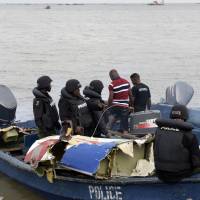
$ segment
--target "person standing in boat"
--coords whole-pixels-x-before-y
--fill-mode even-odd
[[[110,78],[112,81],[109,85],[108,87],[109,91],[108,106],[112,106],[111,110],[111,114],[113,117],[114,118],[110,117],[108,126],[112,129],[112,125],[115,120],[118,119],[120,120],[120,130],[118,130],[124,134],[127,134],[128,132],[128,123],[129,109],[129,105],[131,101],[132,97],[131,94],[130,85],[128,81],[121,77],[119,75],[117,71],[118,70],[112,69],[109,73]]]
[[[101,135],[105,135],[106,136],[108,132],[107,133],[105,119],[103,115],[103,111],[105,107],[105,103],[102,99],[101,94],[104,87],[103,83],[99,80],[94,80],[90,82],[89,86],[86,86],[84,90],[83,89],[83,93],[87,99],[87,104],[89,109],[91,113],[93,118],[93,122],[91,127],[89,131],[91,136],[101,137]]]
[[[133,97],[132,102],[133,100],[132,104],[134,108],[134,112],[146,111],[144,110],[148,109],[149,110],[151,106],[151,96],[149,87],[145,84],[141,82],[140,77],[140,75],[136,73],[133,73],[130,77],[131,80],[134,86],[132,88],[132,95]]]
[[[33,89],[33,94],[35,97],[33,101],[33,110],[35,122],[37,126],[39,129],[39,137],[42,138],[50,135],[54,135],[60,130],[61,126],[59,122],[59,118],[57,109],[53,100],[49,93],[51,90],[51,85],[52,79],[48,76],[41,76],[37,81],[37,87]]]
[[[61,96],[58,105],[59,109],[59,113],[63,128],[63,130],[67,130],[68,128],[72,128],[73,132],[73,134],[83,134],[87,135],[87,128],[89,128],[93,122],[92,121],[92,117],[90,112],[87,106],[87,104],[83,96],[81,96],[80,91],[81,85],[79,81],[75,79],[71,79],[66,82],[66,83],[65,87],[61,90]]]
[[[170,118],[172,119],[157,119],[156,123],[158,126],[155,136],[154,151],[155,168],[158,176],[161,180],[168,182],[175,182],[179,181],[183,178],[190,176],[195,168],[200,168],[200,153],[198,141],[196,137],[192,132],[193,127],[192,124],[185,122],[188,118],[188,112],[187,108],[183,105],[176,105],[172,107]]]

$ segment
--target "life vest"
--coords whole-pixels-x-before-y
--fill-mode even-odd
[[[78,124],[83,127],[86,128],[87,128],[91,125],[93,121],[92,116],[88,108],[86,100],[82,97],[78,98],[73,96],[66,91],[65,88],[63,88],[61,93],[63,98],[67,100],[70,103],[72,112],[73,112],[74,116],[78,121],[79,122]]]
[[[36,88],[34,88],[33,93],[35,97],[33,101],[33,107],[34,115],[36,119],[41,118],[42,126],[45,128],[50,129],[54,129],[55,127],[58,123],[59,118],[56,106],[52,98],[47,94],[46,95],[41,92],[41,91]],[[42,104],[42,106],[39,105]]]
[[[155,166],[156,170],[171,172],[177,172],[191,169],[192,168],[191,164],[189,148],[188,150],[183,144],[183,140],[184,134],[192,134],[191,129],[192,131],[192,125],[188,123],[184,122],[177,121],[169,119],[170,120],[161,119],[156,120],[156,122],[158,126],[158,128],[155,135],[154,156],[155,162]]]
[[[100,135],[101,133],[105,135],[107,134],[106,125],[104,117],[102,114],[103,112],[103,108],[100,108],[99,105],[103,103],[104,103],[102,99],[100,94],[90,88],[91,87],[86,86],[83,91],[84,96],[85,95],[88,107],[92,115],[93,119],[92,129],[90,130],[88,134],[94,134],[94,136],[96,136],[100,137]],[[95,132],[94,131],[97,126],[97,128]],[[98,127],[97,125],[98,123]]]

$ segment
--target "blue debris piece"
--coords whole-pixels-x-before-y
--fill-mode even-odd
[[[89,175],[94,175],[97,171],[101,160],[103,160],[110,152],[113,148],[117,146],[117,143],[113,142],[109,142],[111,143],[90,144],[84,143],[77,145],[74,146],[69,149],[66,150],[61,160],[61,164],[66,167],[76,171],[82,172]]]

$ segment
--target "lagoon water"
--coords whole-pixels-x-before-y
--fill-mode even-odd
[[[58,102],[61,88],[65,85],[66,80],[73,78],[79,79],[83,87],[87,85],[92,79],[99,79],[103,81],[105,85],[103,93],[104,98],[107,98],[108,93],[107,86],[109,82],[108,71],[113,68],[117,68],[122,77],[129,79],[130,73],[137,72],[141,74],[142,81],[148,84],[151,90],[153,102],[158,102],[165,94],[165,88],[178,80],[182,80],[186,81],[194,87],[195,93],[193,98],[189,105],[192,106],[200,106],[200,39],[199,35],[200,31],[200,4],[173,4],[162,6],[134,5],[51,5],[51,9],[44,9],[46,5],[0,5],[0,84],[4,84],[11,88],[18,101],[17,120],[33,119],[32,110],[32,90],[36,85],[37,78],[42,75],[49,75],[53,80],[53,86],[52,95],[56,102]],[[4,196],[6,200],[12,200],[13,198],[17,200],[39,200],[40,198],[34,193],[14,182],[0,174],[0,196]]]

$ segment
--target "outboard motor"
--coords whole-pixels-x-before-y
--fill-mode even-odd
[[[167,87],[166,92],[166,101],[165,103],[170,105],[181,104],[186,106],[190,101],[194,93],[194,89],[187,83],[182,81],[178,81],[172,86]]]
[[[133,113],[131,114],[129,120],[130,118],[130,124],[129,122],[130,128],[130,134],[137,135],[137,136],[141,136],[151,133],[149,134],[154,134],[156,130],[157,126],[155,122],[156,120],[160,118],[160,111],[158,110],[146,110],[148,111],[144,111]]]
[[[194,92],[194,90],[192,86],[191,87],[188,83],[181,81],[177,81],[179,82],[175,82],[175,84],[171,86],[168,86],[166,90],[166,99],[161,98],[163,99],[158,104],[154,104],[151,106],[151,110],[152,109],[160,110],[161,114],[161,118],[167,119],[170,117],[170,113],[172,106],[178,104],[185,105],[185,106],[189,103],[193,96]],[[196,114],[194,115],[195,117],[191,117],[191,109],[189,109],[189,117],[188,121],[190,121],[190,122],[195,120],[195,123],[191,122],[194,124],[196,124],[198,118],[196,118]]]
[[[15,97],[11,91],[8,87],[4,85],[0,85],[0,127],[6,126],[9,125],[14,121],[16,112],[17,104],[16,98]]]

